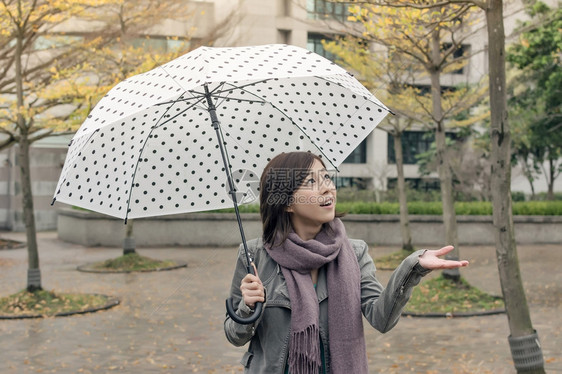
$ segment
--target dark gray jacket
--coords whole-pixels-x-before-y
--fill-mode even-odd
[[[287,286],[279,265],[272,259],[264,248],[261,239],[255,239],[247,242],[250,255],[256,265],[261,280],[265,288],[266,298],[262,314],[254,324],[242,325],[235,322],[227,315],[224,324],[226,337],[234,346],[241,346],[250,341],[249,349],[244,355],[241,362],[245,368],[245,373],[254,373],[283,374],[287,360],[291,315],[291,305]],[[364,241],[349,239],[357,257],[361,273],[361,293],[362,313],[372,326],[380,332],[385,333],[395,326],[399,319],[403,308],[411,295],[413,287],[419,283],[422,276],[430,272],[419,265],[418,258],[425,250],[417,251],[404,260],[400,266],[394,271],[385,290],[375,276],[375,265],[368,252],[368,246]],[[328,326],[328,294],[325,268],[321,268],[318,275],[317,292],[320,311],[319,323],[320,335],[326,357],[327,373],[331,373],[330,368]],[[246,259],[241,245],[230,293],[234,304],[238,307],[236,313],[242,317],[248,317],[252,312],[243,301],[240,289],[241,281],[246,274]]]

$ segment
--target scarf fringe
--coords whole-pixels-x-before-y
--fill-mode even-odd
[[[292,333],[289,348],[289,372],[292,374],[317,374],[321,364],[319,334],[319,330],[317,325],[310,325],[305,330]]]

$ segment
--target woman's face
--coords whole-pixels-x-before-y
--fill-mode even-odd
[[[323,224],[331,221],[335,218],[336,190],[335,185],[331,175],[325,168],[319,160],[315,160],[304,180],[303,184],[295,191],[288,206],[287,211],[291,213],[291,222],[295,231],[300,235],[299,231],[315,232],[319,232]]]

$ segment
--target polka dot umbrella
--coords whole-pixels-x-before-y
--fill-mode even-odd
[[[54,200],[125,219],[219,209],[234,205],[244,245],[245,240],[237,204],[256,201],[259,176],[265,165],[273,156],[284,151],[310,151],[322,156],[326,163],[336,168],[377,125],[390,111],[351,75],[332,62],[310,51],[291,45],[264,45],[260,46],[229,48],[200,47],[152,70],[132,77],[117,84],[95,107],[72,139],[56,190]]]

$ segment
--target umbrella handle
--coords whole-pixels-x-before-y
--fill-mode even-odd
[[[263,302],[256,302],[254,312],[249,318],[243,318],[237,315],[234,308],[232,298],[233,297],[226,299],[226,308],[229,315],[231,319],[240,324],[250,324],[256,321],[260,317],[263,305]]]

